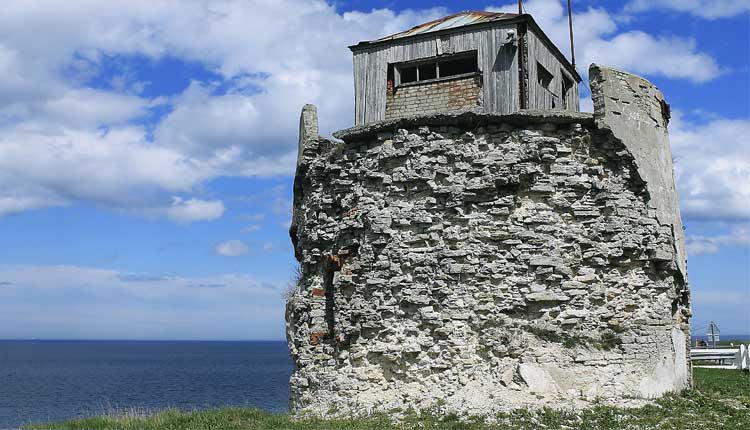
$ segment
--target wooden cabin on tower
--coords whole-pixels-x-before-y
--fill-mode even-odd
[[[494,114],[508,114],[524,109],[559,109],[579,111],[579,95],[578,88],[581,78],[573,66],[543,32],[530,15],[521,14],[467,11],[422,24],[409,30],[375,40],[361,42],[350,47],[353,53],[355,88],[355,125],[362,125],[389,119],[445,112],[471,111]]]

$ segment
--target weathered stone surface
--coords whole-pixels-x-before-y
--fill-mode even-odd
[[[355,128],[336,134],[345,141],[339,144],[317,136],[317,123],[301,132],[301,155],[296,174],[293,220],[290,232],[303,275],[287,303],[287,334],[296,369],[291,381],[291,406],[294,411],[321,414],[334,410],[341,414],[436,407],[461,414],[483,414],[531,405],[565,406],[597,398],[654,397],[689,385],[687,351],[689,304],[686,279],[679,265],[675,229],[661,218],[635,155],[602,119],[559,111],[495,116],[470,113],[409,118]]]
[[[677,263],[684,276],[687,276],[687,256],[685,248],[683,227],[679,210],[678,195],[674,178],[672,155],[669,143],[667,126],[671,115],[669,106],[658,88],[644,78],[617,70],[592,64],[589,70],[594,108],[594,116],[601,126],[608,128],[628,149],[636,160],[639,174],[646,182],[650,197],[650,206],[656,209],[659,222],[663,225],[672,227],[676,241]]]
[[[304,156],[306,143],[312,139],[316,139],[319,135],[318,124],[317,109],[314,105],[308,104],[303,107],[300,117],[298,155],[297,165],[301,163]]]

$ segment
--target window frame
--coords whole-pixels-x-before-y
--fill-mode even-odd
[[[554,74],[548,70],[544,65],[537,61],[536,64],[536,76],[537,84],[544,89],[548,90],[550,93],[554,94],[554,91],[550,88],[553,87],[555,78]],[[543,82],[542,77],[548,77],[549,79],[546,85]]]
[[[394,77],[394,87],[397,88],[431,83],[474,76],[481,75],[482,71],[479,67],[478,58],[478,51],[472,50],[453,54],[450,54],[416,60],[397,63],[393,63]],[[476,63],[476,71],[444,77],[440,76],[440,63],[458,60],[467,58],[473,58]],[[436,78],[419,80],[419,67],[426,64],[435,64],[435,72]],[[401,82],[402,68],[412,68],[413,66],[418,80],[404,83]]]

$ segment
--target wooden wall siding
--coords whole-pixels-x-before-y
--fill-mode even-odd
[[[476,30],[402,41],[395,41],[391,44],[360,51],[354,54],[355,98],[355,125],[362,125],[385,119],[387,75],[387,64],[434,57],[440,54],[448,54],[476,50],[482,77],[482,111],[489,113],[510,113],[518,110],[518,96],[517,47],[512,44],[505,44],[508,30],[515,29],[515,25]]]
[[[563,73],[565,73],[572,84],[572,87],[568,94],[567,106],[568,106],[567,110],[571,110],[576,112],[580,112],[580,106],[579,85],[573,77],[563,70]]]
[[[573,85],[568,97],[568,110],[579,111],[579,100],[578,85],[573,77],[563,70],[564,66],[554,54],[536,34],[531,28],[527,33],[529,65],[528,64],[529,82],[529,109],[553,109],[553,100],[555,104],[554,109],[563,109],[562,90],[562,76],[564,72]],[[537,63],[541,64],[545,69],[553,75],[553,79],[549,91],[540,85],[537,80]]]

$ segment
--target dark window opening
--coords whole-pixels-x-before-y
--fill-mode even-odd
[[[546,89],[550,90],[550,86],[553,79],[553,75],[548,71],[539,63],[537,63],[537,80],[539,84]]]
[[[392,95],[396,84],[395,82],[394,65],[390,64],[389,64],[387,68],[387,83],[386,90],[388,95]]]
[[[435,63],[429,63],[418,66],[418,80],[420,81],[433,79],[437,79],[437,68]]]
[[[416,65],[411,67],[405,67],[399,69],[400,75],[400,83],[409,83],[417,81],[417,69]]]
[[[447,77],[477,72],[477,58],[475,53],[474,55],[467,57],[439,62],[440,77]]]
[[[326,335],[328,339],[333,340],[335,339],[335,293],[333,285],[334,271],[330,269],[326,271],[324,279],[325,303],[325,319],[327,327],[327,331]]]
[[[325,307],[324,316],[327,327],[326,337],[330,340],[335,341],[336,329],[336,320],[335,316],[336,308],[335,296],[334,277],[335,272],[341,269],[341,260],[336,256],[328,256],[324,274],[323,285],[325,297]]]
[[[397,85],[426,81],[436,80],[458,76],[474,74],[479,72],[476,52],[470,52],[447,57],[436,58],[431,61],[422,61],[417,64],[412,63],[408,63],[404,65],[397,65],[398,75]]]
[[[566,76],[566,75],[561,72],[562,76],[562,103],[564,109],[569,109],[573,107],[570,105],[569,100],[570,91],[573,87],[573,81]]]

